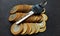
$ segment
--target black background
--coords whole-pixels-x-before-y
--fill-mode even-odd
[[[47,30],[43,33],[39,33],[31,36],[60,36],[60,0],[47,0],[48,2],[47,6],[46,7],[46,12],[49,18],[47,22]],[[12,25],[8,20],[9,12],[14,5],[19,4],[36,4],[40,3],[40,0],[0,0],[0,36],[13,36],[10,32],[10,26]]]

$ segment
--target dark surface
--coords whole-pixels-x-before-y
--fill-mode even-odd
[[[46,7],[47,12],[46,12],[49,18],[47,22],[47,30],[43,33],[39,33],[35,35],[32,36],[60,36],[60,0],[47,0],[48,2],[48,3]],[[9,12],[12,7],[17,4],[36,4],[40,2],[40,0],[0,0],[0,36],[13,36],[10,32],[10,28],[11,24],[8,20]]]

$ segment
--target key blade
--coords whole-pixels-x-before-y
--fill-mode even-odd
[[[29,11],[31,12],[27,13],[27,15],[26,15],[20,20],[16,22],[17,25],[26,19],[30,16],[34,14],[34,12],[33,11]]]

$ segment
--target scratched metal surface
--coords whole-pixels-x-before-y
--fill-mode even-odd
[[[47,6],[46,7],[46,12],[49,18],[47,22],[47,29],[44,33],[40,33],[32,35],[30,36],[60,36],[60,0],[47,0],[48,2]],[[40,0],[0,0],[0,36],[13,36],[10,32],[10,26],[12,25],[8,20],[9,12],[12,7],[17,4],[35,4],[40,3]]]

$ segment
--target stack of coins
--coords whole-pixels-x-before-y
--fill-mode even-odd
[[[45,13],[45,7],[44,9],[40,15],[33,15],[29,17],[21,23],[18,25],[15,24],[17,23],[12,24],[12,25],[10,29],[12,34],[15,35],[24,35],[28,34],[29,35],[34,34],[40,32],[44,32],[46,29],[46,22],[48,18],[46,14]],[[18,6],[14,6],[10,12],[10,15],[8,19],[10,21],[15,22],[19,20],[24,17],[27,13],[28,12],[30,11],[33,5],[16,5]]]
[[[46,29],[46,23],[47,22],[43,21],[40,23],[22,23],[19,25],[13,24],[11,27],[11,33],[15,35],[24,35],[28,34],[29,35],[40,32],[44,32]]]

